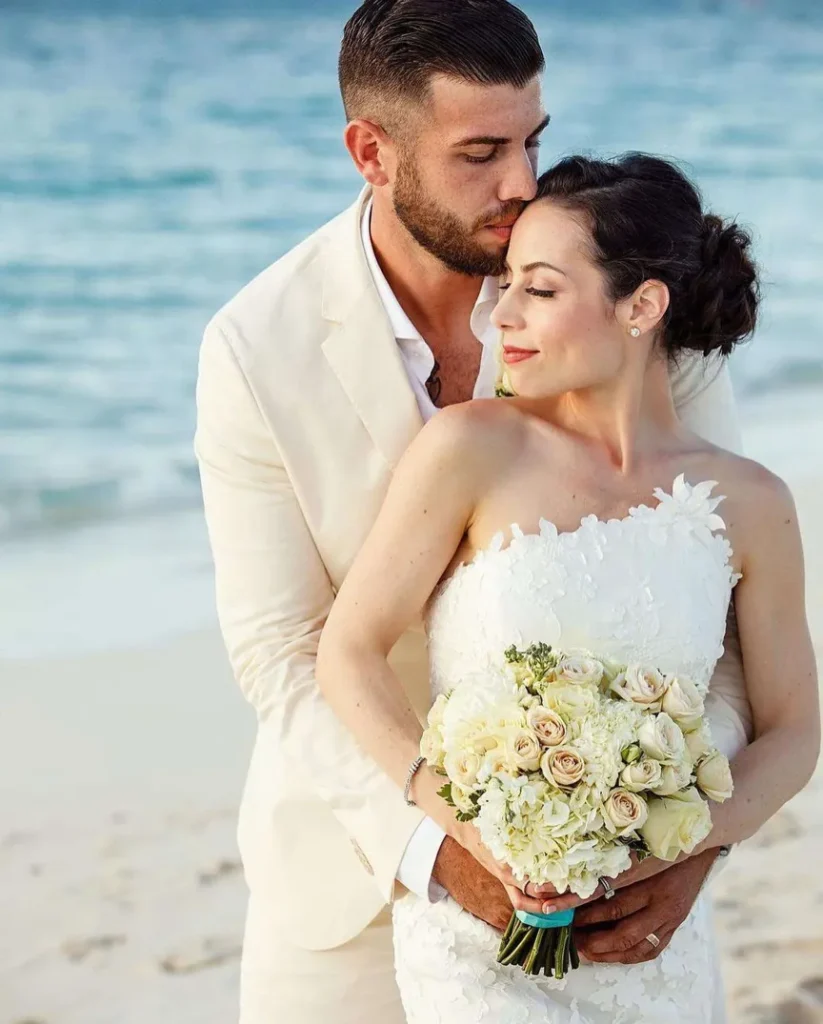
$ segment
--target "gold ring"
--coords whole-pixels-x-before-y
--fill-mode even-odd
[[[660,940],[655,933],[651,933],[646,936],[647,941],[651,944],[653,948],[657,949],[660,945]]]

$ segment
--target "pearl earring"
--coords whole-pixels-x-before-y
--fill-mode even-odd
[[[630,335],[635,338],[640,336],[641,332],[640,328],[634,325],[629,331]]]

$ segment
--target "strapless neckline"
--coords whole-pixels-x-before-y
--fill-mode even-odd
[[[613,533],[640,522],[648,527],[654,525],[654,520],[660,520],[659,526],[671,522],[674,518],[689,515],[712,534],[719,530],[726,531],[726,523],[715,511],[726,498],[722,495],[710,496],[718,481],[705,480],[693,485],[686,482],[685,474],[681,473],[674,479],[670,492],[658,487],[653,490],[653,497],[658,500],[656,505],[641,504],[630,508],[624,516],[605,518],[592,514],[582,516],[577,527],[560,531],[552,521],[544,517],[539,517],[537,530],[523,530],[519,523],[509,524],[510,537],[508,545],[504,529],[498,530],[486,545],[476,551],[471,559],[457,565],[451,574],[442,580],[433,597],[445,590],[458,574],[499,554],[505,555],[519,541],[535,539],[548,539],[554,542],[574,544],[583,532],[600,527],[606,532]],[[725,564],[730,565],[733,557],[733,548],[725,536],[722,540],[726,546]],[[733,573],[734,583],[740,579],[740,574]]]

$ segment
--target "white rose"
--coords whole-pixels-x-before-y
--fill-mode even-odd
[[[479,774],[480,781],[484,781],[492,775],[517,775],[517,769],[513,763],[509,749],[504,743],[498,743],[494,748],[483,755],[483,762]]]
[[[576,785],[583,777],[585,770],[585,762],[577,751],[568,747],[557,747],[544,752],[541,762],[541,768],[546,779],[560,787],[570,787]]]
[[[427,762],[433,768],[442,768],[445,754],[442,734],[439,727],[430,727],[426,729],[421,738],[420,747],[420,752]]]
[[[445,710],[448,703],[448,697],[444,694],[439,694],[429,711],[427,720],[429,726],[438,728],[442,726],[444,719]]]
[[[686,733],[684,737],[687,750],[693,764],[695,764],[711,750],[711,744],[709,736],[705,728],[700,728]]]
[[[582,656],[569,656],[563,658],[556,667],[554,673],[555,680],[560,683],[589,684],[598,685],[603,677],[604,667],[602,663],[592,657]]]
[[[620,776],[621,785],[627,790],[634,793],[653,788],[661,782],[663,769],[660,762],[650,758],[644,757],[637,761],[625,767]]]
[[[594,690],[577,685],[569,684],[552,684],[546,688],[543,697],[543,702],[546,707],[555,711],[565,719],[586,717],[596,710],[598,702],[598,695]]]
[[[470,750],[462,750],[455,753],[451,752],[444,757],[444,768],[450,780],[468,789],[473,789],[477,783],[477,776],[482,764],[482,757],[477,753]]]
[[[652,669],[647,669],[637,664],[628,666],[624,673],[616,677],[609,688],[624,699],[654,711],[659,711],[662,699],[668,685],[666,677],[656,670]]]
[[[512,732],[507,739],[507,745],[511,763],[518,769],[522,771],[536,771],[540,768],[541,748],[537,735],[531,730],[521,729]]]
[[[698,786],[707,797],[716,802],[722,802],[728,799],[733,794],[733,781],[728,758],[718,751],[714,751],[698,765],[696,773]]]
[[[686,749],[685,741],[680,728],[665,712],[657,715],[646,717],[638,729],[637,738],[640,745],[646,754],[656,760],[670,764],[676,764],[684,760]]]
[[[700,796],[694,787],[682,793],[670,797],[650,799],[648,807],[648,817],[640,832],[651,853],[658,858],[667,861],[675,861],[681,852],[690,853],[710,834],[712,824],[709,806]]]
[[[692,780],[692,766],[690,760],[686,759],[674,765],[662,765],[661,780],[652,788],[656,796],[671,796],[689,787]]]
[[[641,828],[647,820],[648,808],[645,800],[635,793],[619,788],[611,792],[604,804],[604,820],[607,828],[621,837]]]
[[[528,714],[528,723],[542,745],[551,747],[560,745],[566,739],[567,729],[564,721],[555,711],[541,706],[536,706],[529,709]]]
[[[666,713],[685,730],[692,729],[699,724],[704,712],[704,700],[697,687],[689,678],[675,677],[671,679],[662,701],[662,710]]]
[[[472,790],[453,782],[451,786],[451,797],[456,809],[465,814],[475,813],[475,806],[472,800]]]

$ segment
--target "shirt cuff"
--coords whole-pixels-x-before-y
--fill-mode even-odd
[[[407,889],[419,897],[433,903],[445,897],[448,893],[432,878],[435,862],[446,833],[430,818],[426,817],[420,823],[409,840],[397,871],[397,880]]]

